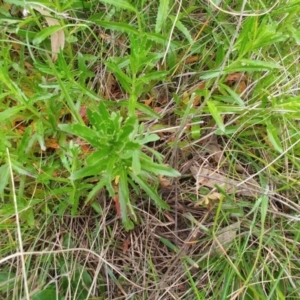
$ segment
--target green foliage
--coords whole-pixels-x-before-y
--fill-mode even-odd
[[[49,287],[33,295],[32,299],[35,300],[44,300],[42,299],[56,300],[57,298],[57,294],[55,288],[54,288]],[[57,299],[65,299],[63,298],[65,297],[61,296]]]
[[[118,195],[121,207],[122,220],[126,229],[129,230],[134,226],[128,215],[135,221],[137,221],[133,206],[130,200],[129,186],[134,186],[134,181],[149,196],[153,199],[158,206],[162,208],[168,208],[167,204],[164,203],[153,187],[153,183],[147,181],[153,176],[151,175],[179,176],[178,172],[162,164],[162,158],[160,154],[148,148],[145,144],[158,140],[158,136],[144,131],[144,127],[138,124],[138,120],[135,116],[131,116],[124,119],[119,112],[115,112],[109,113],[103,102],[100,102],[97,112],[89,110],[87,114],[92,127],[79,124],[60,124],[59,128],[68,133],[86,140],[96,150],[86,158],[86,166],[82,167],[76,171],[72,172],[70,178],[76,186],[76,181],[81,180],[87,177],[95,176],[99,177],[99,183],[90,191],[86,201],[90,201],[99,191],[102,187],[106,188],[112,198]],[[153,162],[153,158],[141,151],[144,149],[149,151],[159,162]]]
[[[143,105],[137,103],[140,96],[147,91],[145,87],[148,86],[151,88],[151,83],[156,82],[164,78],[170,71],[152,71],[153,66],[158,62],[162,55],[157,53],[150,53],[153,47],[153,43],[146,34],[138,34],[140,35],[129,34],[130,42],[130,54],[125,62],[117,58],[111,58],[111,61],[105,63],[111,71],[112,71],[119,81],[124,90],[129,94],[128,110],[130,117],[134,115],[137,108],[143,109]],[[147,109],[143,111],[153,116]],[[126,67],[126,72],[122,69]]]
[[[158,9],[156,22],[155,31],[156,33],[160,33],[167,17],[168,16],[169,4],[170,1],[168,0],[160,0],[159,7]]]
[[[108,0],[35,1],[34,5],[45,8],[62,26],[50,26],[41,14],[30,7],[32,3],[16,0],[6,0],[0,4],[0,140],[0,299],[25,299],[25,276],[31,299],[104,299],[121,297],[121,293],[141,299],[164,298],[165,288],[177,299],[225,299],[237,297],[244,299],[298,299],[300,263],[297,259],[300,238],[299,211],[300,138],[299,127],[299,26],[300,0],[272,1],[209,1],[187,0],[180,1]],[[211,178],[194,179],[188,168],[194,162],[200,166],[213,168],[213,177],[230,178],[251,188],[253,180],[262,188],[256,197],[227,193],[226,187],[217,186],[215,190],[199,184],[208,182]],[[170,193],[169,202],[172,210],[157,193],[158,177],[180,175],[163,162],[175,164],[184,171],[174,194]],[[55,62],[50,59],[51,37],[61,29],[65,32],[65,47]],[[119,203],[122,221],[127,231],[139,222],[134,231],[125,234],[123,226],[113,220],[114,212],[108,204],[112,199]],[[222,230],[238,220],[241,226],[231,235],[228,249],[222,242]],[[199,220],[204,210],[192,207],[204,196],[209,203],[205,216]],[[25,253],[25,270],[21,269],[19,253],[22,242]],[[148,206],[138,202],[150,197],[156,206]],[[24,18],[21,13],[25,5],[32,13]],[[80,209],[83,201],[95,210]],[[70,240],[65,238],[64,231],[77,238]],[[7,148],[13,172],[11,177]],[[15,236],[21,231],[21,240]],[[159,178],[161,186],[165,178]]]

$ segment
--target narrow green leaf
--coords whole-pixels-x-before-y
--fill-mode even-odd
[[[23,136],[18,146],[17,153],[18,153],[18,157],[20,157],[21,161],[25,161],[27,157],[28,156],[23,154],[27,154],[30,148],[31,148],[32,134],[32,127],[30,126],[28,126],[25,130],[23,134]],[[1,175],[1,171],[0,173]]]
[[[94,200],[91,204],[91,206],[94,210],[94,211],[100,215],[104,214],[103,213],[102,207],[100,206],[99,201],[98,203],[96,199],[95,202]]]
[[[70,194],[69,199],[69,200],[72,205],[71,211],[71,215],[74,216],[77,214],[79,202],[80,195],[79,190],[78,192],[76,188],[74,188]]]
[[[177,247],[171,242],[167,239],[162,237],[160,237],[159,241],[160,239],[160,243],[161,242],[170,249],[176,253],[180,252],[179,251],[178,247]]]
[[[268,208],[269,199],[267,195],[263,195],[259,198],[261,198],[261,221],[262,225],[264,224],[266,219]]]
[[[111,153],[110,146],[108,145],[103,145],[101,148],[101,149],[94,151],[86,160],[87,165],[91,166],[94,165],[102,164],[107,162],[107,159],[108,157]]]
[[[169,0],[160,0],[160,2],[157,15],[156,23],[155,27],[155,31],[156,33],[160,33],[162,29],[163,25],[165,22],[167,18],[169,9]]]
[[[26,2],[25,2],[21,0],[22,1],[18,0],[6,0],[5,3],[8,3],[16,5],[21,7],[25,7],[26,6]]]
[[[294,27],[290,25],[289,27],[288,25],[288,30],[291,35],[292,39],[293,37],[295,41],[298,46],[300,45],[300,34],[299,30],[294,28]]]
[[[101,131],[103,124],[106,120],[106,115],[102,114],[99,114],[99,112],[92,112],[89,108],[87,111],[87,115],[88,119],[92,125],[97,129],[95,130]]]
[[[165,36],[161,34],[151,33],[147,33],[146,35],[148,39],[153,41],[164,46],[168,44],[169,41],[168,40],[167,36]],[[182,46],[181,45],[180,43],[173,41],[171,41],[170,44],[170,48],[173,49],[177,49]]]
[[[46,149],[46,147],[44,137],[44,129],[43,122],[40,120],[39,119],[36,123],[36,127],[37,139],[40,145],[42,151],[45,151]]]
[[[269,70],[276,69],[280,68],[280,65],[276,64],[278,63],[264,61],[258,60],[245,59],[241,59],[236,62],[234,62],[224,70],[229,71],[230,71],[251,70]]]
[[[10,173],[8,164],[3,164],[0,168],[0,196],[2,196],[5,188],[7,185],[9,181],[9,179]]]
[[[138,35],[139,33],[134,27],[125,23],[119,22],[102,21],[95,19],[94,21],[95,16],[92,17],[91,20],[100,26],[110,30],[114,30],[130,34]],[[116,0],[115,2],[117,2]]]
[[[177,177],[181,175],[179,172],[169,167],[165,166],[161,164],[158,164],[150,160],[152,159],[150,158],[146,160],[142,158],[141,163],[142,169],[155,174],[158,175],[173,177]]]
[[[93,188],[89,193],[85,202],[86,205],[91,199],[92,199],[97,196],[97,195],[102,188],[106,185],[106,178],[101,178],[101,179]]]
[[[111,116],[110,115],[104,103],[102,102],[104,101],[100,101],[98,109],[99,110],[99,114],[95,115],[96,119],[97,117],[106,121],[109,121]],[[97,123],[97,120],[94,120],[95,123]],[[99,120],[98,121],[99,123]]]
[[[126,175],[124,171],[122,172],[121,172],[119,180],[119,199],[121,214],[122,221],[124,225],[128,222],[127,208],[127,204],[129,201],[129,193]]]
[[[227,85],[225,84],[221,84],[220,82],[219,86],[227,92],[233,99],[236,103],[243,107],[245,107],[245,103],[244,102],[238,94],[234,91]]]
[[[132,157],[132,152],[137,150],[140,151],[141,147],[141,145],[135,142],[126,142],[125,144],[124,142],[124,146],[121,150],[123,153],[120,154],[120,157],[125,157],[123,158],[128,157],[128,154],[126,154],[123,156],[124,152],[128,152],[129,153],[129,157]]]
[[[0,21],[3,25],[4,22],[8,25],[19,23],[23,21],[23,19],[19,18],[12,17],[0,15]]]
[[[261,205],[262,199],[262,197],[259,197],[254,203],[250,211],[248,212],[246,216],[250,216],[251,215],[258,210],[260,205]]]
[[[32,42],[34,45],[38,45],[39,44],[44,40],[56,32],[62,29],[62,26],[58,25],[52,25],[54,26],[50,26],[43,29],[36,35]]]
[[[211,70],[203,72],[203,75],[200,76],[200,79],[205,80],[214,78],[234,72],[259,71],[266,71],[279,68],[281,67],[277,64],[272,62],[268,62],[256,60],[244,59],[242,59],[232,63],[231,65],[227,67],[221,72],[220,69]]]
[[[21,212],[21,219],[26,221],[27,225],[32,228],[35,226],[35,221],[33,209],[30,207],[31,208],[27,208],[22,214]]]
[[[131,91],[131,80],[119,67],[116,63],[110,62],[106,62],[106,64],[108,67],[114,74],[120,82],[122,86],[125,90],[126,92],[130,93]]]
[[[155,150],[151,147],[149,147],[145,145],[144,144],[144,148],[145,148],[147,152],[151,153],[153,155],[153,159],[154,157],[158,162],[162,164],[162,162],[164,158],[164,156],[160,153]],[[140,154],[140,155],[143,160],[144,158],[146,162],[149,158],[152,161],[150,157],[147,155],[143,153]]]
[[[160,139],[158,135],[156,134],[146,134],[143,138],[138,140],[138,143],[142,145],[145,144],[149,143],[150,142],[158,141]]]
[[[146,84],[154,80],[159,80],[163,78],[170,73],[167,71],[157,71],[155,72],[150,72],[144,76],[138,78],[138,82],[141,82]]]
[[[255,35],[257,34],[256,26],[257,28],[257,18],[255,17],[249,17],[248,19],[247,17],[243,23],[243,28],[240,33],[235,45],[234,48],[238,49],[239,55],[241,57],[242,57],[248,52],[252,49],[253,43],[253,39],[255,39]],[[251,37],[248,36],[250,35]]]
[[[145,191],[150,198],[155,202],[158,207],[165,209],[169,209],[169,205],[162,200],[161,198],[153,188],[145,181],[141,178],[142,177],[137,176],[131,172],[129,173],[130,177],[139,185],[141,189]]]
[[[72,134],[86,140],[94,146],[101,146],[101,143],[99,143],[99,139],[95,131],[92,129],[86,126],[78,124],[59,124],[58,126],[60,129],[61,130],[70,134]]]
[[[196,140],[200,139],[201,135],[201,130],[200,123],[196,123],[198,124],[192,124],[191,127],[191,136],[193,140]]]
[[[210,112],[215,121],[219,128],[222,132],[225,132],[225,126],[223,122],[223,120],[218,110],[217,106],[215,106],[213,102],[209,100],[208,102],[207,100],[207,105]]]
[[[18,106],[15,106],[11,108],[9,108],[1,112],[0,113],[0,120],[1,122],[6,120],[7,119],[8,119],[13,116],[15,116],[21,111],[25,109],[25,106],[21,105],[16,105]]]
[[[285,101],[280,101],[283,103],[279,103],[274,106],[275,109],[286,110],[293,112],[299,112],[300,104],[300,97],[298,96],[296,97],[294,97],[283,100]]]
[[[132,169],[133,171],[136,175],[140,174],[141,170],[140,156],[139,155],[140,151],[138,150],[136,150],[132,152]]]
[[[124,122],[124,124],[121,129],[119,136],[119,140],[123,141],[127,140],[131,140],[135,130],[135,121],[136,123],[135,119],[134,122],[129,122],[128,119]]]
[[[134,226],[133,222],[128,218],[127,207],[130,208],[131,206],[129,199],[129,191],[128,187],[127,174],[126,172],[123,168],[120,173],[119,184],[119,200],[121,212],[122,221],[126,231],[133,230]],[[134,213],[133,209],[131,207],[131,213],[135,214]]]
[[[70,176],[70,180],[75,180],[83,178],[89,176],[95,176],[99,175],[106,169],[106,165],[104,164],[98,164],[96,165],[88,166],[81,169],[75,172]]]
[[[182,32],[185,37],[186,37],[190,44],[193,44],[194,42],[189,30],[186,27],[180,20],[176,20],[174,16],[170,15],[169,17],[172,21],[174,23],[176,21],[176,24],[175,25],[178,30]]]
[[[270,120],[269,119],[266,123],[267,127],[267,133],[269,141],[270,141],[276,151],[277,150],[279,153],[283,153],[283,149],[279,138],[277,132],[278,134],[278,128],[274,126]]]
[[[23,165],[18,162],[20,161],[12,160],[12,167],[18,174],[36,178],[36,176],[32,171],[32,174],[29,170],[25,169]],[[29,165],[28,168],[30,167]]]
[[[89,61],[86,55],[82,55],[80,52],[77,54],[78,58],[78,66],[80,73],[79,78],[79,82],[81,85],[85,85],[85,83],[86,79],[94,77],[95,75],[93,72],[89,71],[89,70],[86,64],[86,60]],[[92,60],[93,62],[96,60]]]
[[[211,70],[203,72],[203,75],[200,76],[201,81],[202,80],[206,80],[210,79],[215,78],[224,74],[223,70],[222,72],[218,69],[215,70]]]
[[[161,236],[160,241],[169,248],[176,253],[180,252],[179,251],[179,248],[177,247],[172,243],[168,240],[162,237]],[[198,266],[198,264],[193,260],[189,257],[187,256],[183,256],[184,259],[192,266]]]
[[[115,7],[131,11],[137,13],[138,13],[135,7],[131,5],[128,1],[122,0],[100,0],[100,2],[101,2],[115,6]]]
[[[162,116],[153,111],[151,108],[141,103],[137,103],[136,106],[136,108],[148,116],[156,119],[161,119],[162,117]]]
[[[218,128],[215,132],[216,135],[225,135],[223,134],[230,135],[235,134],[237,132],[241,129],[240,126],[227,126],[225,129],[225,131],[222,131],[219,129]]]

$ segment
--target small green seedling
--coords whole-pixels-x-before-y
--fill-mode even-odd
[[[130,193],[129,186],[135,188],[138,186],[149,196],[155,201],[156,205],[162,208],[168,209],[168,206],[161,198],[150,182],[154,175],[158,175],[174,177],[181,175],[178,172],[162,164],[162,156],[157,152],[146,146],[147,143],[156,141],[160,138],[155,134],[145,133],[143,124],[139,125],[137,118],[135,116],[131,116],[124,119],[119,112],[115,112],[109,113],[102,101],[100,103],[97,111],[88,110],[87,114],[92,127],[79,124],[62,124],[58,127],[64,131],[85,140],[94,148],[94,152],[87,157],[85,162],[85,166],[71,174],[70,179],[74,181],[85,179],[96,176],[99,180],[95,186],[89,193],[86,201],[90,201],[99,191],[101,188],[105,187],[112,198],[118,195],[120,204],[122,221],[127,231],[134,227],[133,223],[129,218],[129,212],[132,219],[136,221],[136,216],[130,198]],[[154,162],[152,156],[158,161]]]

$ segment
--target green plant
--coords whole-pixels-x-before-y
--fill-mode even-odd
[[[119,112],[115,112],[109,113],[102,101],[100,103],[97,111],[88,110],[87,115],[92,127],[79,124],[63,124],[59,125],[59,129],[86,140],[96,150],[86,158],[85,166],[72,173],[70,177],[72,181],[80,180],[92,176],[98,177],[99,181],[94,188],[90,191],[86,201],[90,201],[101,188],[105,187],[109,193],[111,197],[118,195],[120,203],[122,221],[127,231],[131,229],[135,226],[128,216],[128,212],[135,221],[136,217],[131,201],[130,203],[129,185],[136,189],[138,185],[149,196],[154,200],[158,207],[167,209],[168,205],[162,200],[149,180],[153,182],[153,175],[171,176],[172,177],[181,175],[178,172],[169,167],[162,165],[162,155],[145,145],[148,143],[156,141],[160,138],[156,135],[148,132],[144,133],[144,128],[143,124],[139,125],[137,118],[135,116],[131,116],[124,119]],[[150,154],[155,158],[158,162],[154,162]],[[149,153],[147,154],[141,150],[145,150]]]
[[[148,91],[149,87],[152,88],[152,83],[162,79],[168,75],[169,71],[161,71],[155,70],[155,65],[163,55],[162,53],[150,53],[154,43],[148,38],[146,34],[129,34],[130,42],[130,55],[124,58],[112,57],[109,61],[105,63],[114,74],[123,88],[129,95],[128,104],[127,102],[129,116],[134,116],[136,109],[137,109],[155,118],[160,118],[160,116],[156,114],[146,106],[138,102],[138,100],[142,94]]]

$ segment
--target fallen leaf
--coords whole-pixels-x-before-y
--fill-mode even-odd
[[[47,148],[55,149],[59,149],[60,147],[56,139],[47,139],[45,143]]]
[[[234,74],[229,74],[226,78],[225,82],[227,83],[231,82],[235,82],[240,80],[245,81],[247,80],[247,76],[245,74],[241,73],[232,73]]]
[[[224,253],[225,250],[229,248],[230,244],[235,238],[240,227],[240,222],[238,221],[219,230],[217,234],[216,238],[213,243],[213,248],[214,248],[220,253]]]
[[[240,81],[237,87],[237,90],[238,94],[242,94],[246,89],[247,87],[246,81]]]
[[[64,48],[65,40],[65,35],[63,29],[60,29],[52,34],[51,37],[51,45],[52,57],[52,61],[56,61],[57,59],[57,54],[58,54],[60,50]],[[49,27],[50,26],[59,25],[60,27],[60,24],[57,19],[53,18],[49,12],[49,11],[43,9],[39,7],[33,6],[33,8],[43,15]]]
[[[198,55],[194,55],[189,57],[185,60],[185,64],[191,64],[199,61],[202,57],[203,56]]]
[[[128,250],[130,245],[130,238],[129,235],[123,243],[122,251],[124,255],[125,254],[129,251]]]
[[[103,77],[103,82],[100,82],[100,86],[99,88],[101,91],[102,95],[105,100],[111,99],[111,98],[113,94],[118,88],[118,84],[114,76],[110,73],[105,73]]]
[[[155,98],[156,97],[151,97],[148,99],[144,100],[144,104],[147,106],[150,106],[153,101]]]
[[[25,65],[26,69],[31,70],[33,69],[33,67],[29,62],[25,61],[24,62],[24,67]]]
[[[195,96],[193,100],[193,107],[199,106],[201,102],[201,96]]]
[[[100,33],[99,36],[100,38],[106,41],[110,42],[111,40],[110,36],[104,33]]]
[[[199,201],[196,202],[194,206],[196,207],[199,206],[204,205],[209,208],[210,208],[217,202],[221,199],[222,199],[223,195],[222,194],[217,192],[212,192],[214,193],[211,193],[202,197]]]
[[[197,186],[204,186],[208,187],[213,188],[217,185],[224,189],[228,194],[233,194],[235,193],[243,196],[252,197],[257,197],[261,193],[261,189],[258,183],[252,178],[246,182],[242,184],[237,180],[229,178],[228,175],[224,175],[218,171],[208,168],[202,167],[200,168],[195,166],[191,166],[190,170],[192,174],[196,180]],[[240,181],[244,181],[243,177]]]
[[[85,106],[81,106],[80,109],[79,113],[85,124],[87,125],[89,124],[89,120],[87,116],[87,107]]]
[[[172,186],[170,180],[163,176],[159,176],[159,181],[160,187],[165,188],[170,188]]]
[[[95,150],[91,149],[90,145],[86,144],[84,144],[80,145],[81,148],[84,153],[91,153]]]
[[[209,153],[212,157],[215,162],[219,165],[223,165],[222,166],[228,162],[225,161],[224,152],[223,150],[222,152],[220,145],[216,142],[212,142],[205,146],[205,148]],[[214,138],[215,140],[217,139],[215,138]]]
[[[218,143],[216,138],[214,136],[211,143],[205,145],[205,149],[206,149],[213,159],[218,165],[218,166],[225,167],[229,166],[229,164],[224,155],[224,151],[222,151],[220,146]],[[245,173],[245,168],[242,166],[237,162],[236,162],[234,166],[235,170],[240,173]]]
[[[247,77],[245,74],[241,73],[234,73],[227,76],[225,81],[228,86],[233,87],[234,85],[234,90],[239,94],[241,94],[246,90],[247,86]]]

